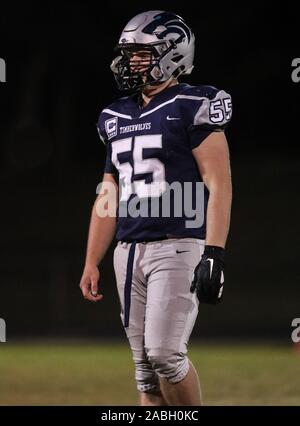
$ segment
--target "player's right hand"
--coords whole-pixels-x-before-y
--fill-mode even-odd
[[[98,284],[100,276],[100,274],[97,266],[92,266],[86,265],[84,269],[82,277],[80,283],[80,288],[85,299],[90,300],[88,301],[96,302],[102,299],[103,295],[102,294],[98,294]]]

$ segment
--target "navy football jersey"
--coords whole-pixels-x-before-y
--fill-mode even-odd
[[[223,90],[219,90],[211,86],[192,86],[182,83],[170,87],[155,95],[146,107],[140,108],[137,95],[121,98],[102,111],[99,117],[98,126],[99,135],[107,147],[105,173],[112,173],[118,182],[120,191],[116,240],[127,241],[142,241],[159,239],[165,236],[186,237],[205,239],[205,223],[206,210],[209,193],[204,185],[192,152],[211,132],[224,130],[231,117],[232,108],[230,95]],[[196,220],[196,212],[199,207],[198,200],[201,200],[202,220]],[[190,202],[189,208],[185,207]]]

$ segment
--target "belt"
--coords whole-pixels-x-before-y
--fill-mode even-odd
[[[134,243],[132,242],[139,243],[143,243],[160,241],[169,239],[186,238],[191,238],[191,236],[183,236],[171,234],[168,234],[157,237],[141,239],[127,240],[129,239],[121,240],[120,241],[122,244],[123,242],[130,243]]]

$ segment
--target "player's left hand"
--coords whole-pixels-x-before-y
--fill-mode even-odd
[[[221,302],[223,294],[224,278],[224,249],[220,247],[206,245],[200,263],[196,266],[190,291],[192,292],[196,291],[199,302],[214,304]]]

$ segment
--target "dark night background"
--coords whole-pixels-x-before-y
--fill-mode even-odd
[[[0,250],[0,316],[7,322],[7,340],[12,336],[124,336],[119,316],[119,307],[112,266],[112,247],[101,266],[101,284],[105,299],[96,305],[83,300],[78,286],[84,262],[87,233],[96,187],[102,176],[105,151],[95,127],[99,111],[119,96],[109,65],[113,57],[113,48],[122,29],[130,18],[144,10],[168,9],[184,17],[196,35],[195,71],[186,81],[191,84],[210,84],[228,91],[233,97],[233,119],[226,133],[230,144],[234,194],[231,229],[227,245],[226,285],[224,302],[217,307],[204,306],[200,311],[193,337],[257,337],[281,339],[289,344],[292,318],[300,317],[299,230],[299,178],[300,174],[299,125],[300,85],[291,81],[292,59],[300,56],[300,50],[295,46],[296,28],[292,20],[293,13],[266,2],[244,4],[205,2],[137,2],[115,3],[70,1],[58,3],[25,2],[0,4],[0,56],[7,62],[7,83],[0,83],[0,183],[1,193]]]

